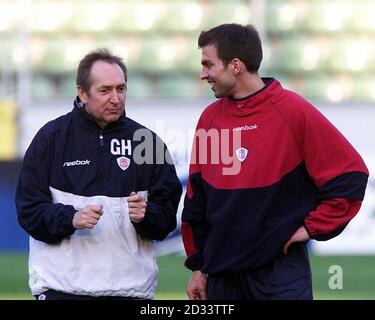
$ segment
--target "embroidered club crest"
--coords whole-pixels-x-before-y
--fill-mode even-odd
[[[245,148],[243,147],[238,148],[236,151],[235,151],[237,159],[242,162],[246,159],[248,154],[248,150]]]
[[[117,158],[117,163],[122,170],[124,171],[129,167],[130,163],[130,159],[124,156]]]

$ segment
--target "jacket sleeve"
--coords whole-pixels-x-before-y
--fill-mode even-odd
[[[148,198],[145,218],[139,223],[132,223],[135,229],[143,238],[155,240],[162,240],[167,237],[169,233],[173,231],[176,227],[176,215],[182,191],[182,186],[177,176],[176,171],[169,153],[165,145],[163,143],[163,155],[166,155],[161,164],[155,160],[154,164],[145,164],[152,173],[148,187]]]
[[[201,166],[198,162],[199,156],[199,150],[197,142],[197,130],[193,142],[189,171],[189,175],[187,185],[187,190],[184,202],[184,207],[182,213],[182,222],[181,229],[183,242],[187,258],[185,262],[185,266],[192,271],[199,270],[202,268],[204,262],[203,255],[203,250],[208,232],[208,224],[206,214],[206,210],[207,202],[203,179],[202,178]],[[201,127],[201,119],[196,127],[198,131]]]
[[[18,182],[15,199],[19,224],[27,233],[35,239],[50,244],[56,244],[66,237],[74,233],[75,230],[72,224],[73,217],[76,211],[73,206],[63,205],[59,203],[53,204],[49,188],[50,165],[51,161],[49,154],[52,146],[48,143],[42,128],[34,138],[25,155]]]
[[[360,155],[340,132],[318,111],[314,107],[306,109],[304,122],[305,124],[303,137],[302,150],[308,172],[316,184],[318,191],[318,204],[314,211],[309,212],[304,221],[304,225],[311,238],[318,240],[327,240],[336,236],[341,233],[353,217],[358,213],[364,196],[368,178],[368,171],[366,166]]]

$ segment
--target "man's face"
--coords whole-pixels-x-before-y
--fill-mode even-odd
[[[124,112],[126,95],[126,84],[123,72],[120,66],[114,63],[114,64],[99,60],[93,64],[90,74],[91,85],[88,92],[84,92],[80,86],[78,89],[78,93],[81,100],[85,105],[85,110],[95,119],[99,126],[103,128],[110,123],[118,120]]]
[[[227,96],[232,96],[234,87],[236,83],[236,77],[233,75],[231,62],[225,67],[223,62],[218,56],[216,47],[212,45],[208,45],[202,48],[201,60],[202,70],[200,76],[201,80],[206,80],[210,85],[212,90],[214,91],[215,97],[219,98]]]

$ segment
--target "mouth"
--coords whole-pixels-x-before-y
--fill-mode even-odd
[[[122,111],[121,108],[110,108],[112,109],[107,109],[107,111],[108,113],[117,114],[121,112]]]

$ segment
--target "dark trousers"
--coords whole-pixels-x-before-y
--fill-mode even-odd
[[[142,300],[139,298],[130,297],[110,296],[102,296],[98,297],[82,295],[75,295],[61,292],[53,290],[49,290],[39,295],[34,296],[36,300]]]
[[[280,254],[275,260],[261,268],[254,271],[246,271],[230,273],[212,274],[208,275],[207,282],[207,291],[208,299],[219,300],[303,300],[309,300],[313,299],[312,290],[312,281],[310,265],[307,249],[305,243],[294,243],[289,247],[287,255]]]

